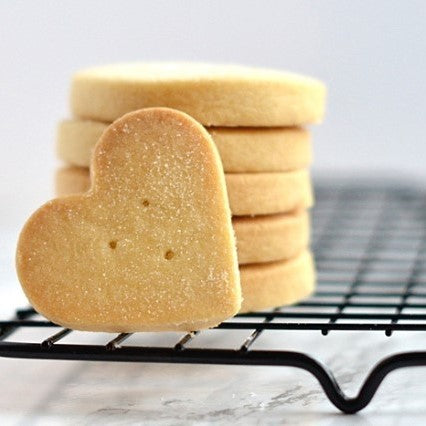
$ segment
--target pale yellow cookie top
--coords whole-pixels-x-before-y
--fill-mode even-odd
[[[197,63],[128,63],[108,65],[83,70],[76,73],[73,78],[71,94],[71,102],[72,112],[79,117],[111,121],[130,111],[144,107],[163,106],[179,109],[186,112],[205,125],[224,126],[286,126],[320,122],[323,118],[325,98],[325,87],[321,82],[315,79],[289,72],[236,65],[221,65]]]
[[[154,108],[131,113],[112,124],[104,133],[96,146],[92,162],[92,187],[88,193],[50,201],[32,215],[21,232],[17,250],[17,272],[24,290],[35,309],[56,323],[73,329],[125,332],[148,330],[191,330],[212,326],[237,313],[241,302],[237,258],[223,171],[215,145],[203,127],[185,113],[163,108]]]
[[[232,81],[233,82],[245,81],[277,83],[287,85],[289,89],[299,86],[316,88],[323,85],[321,82],[313,78],[290,72],[271,69],[229,64],[223,65],[219,64],[174,62],[160,62],[156,63],[123,63],[113,64],[89,68],[78,72],[73,76],[77,79],[82,78],[89,78],[95,80],[103,80],[133,82],[141,83],[160,82],[166,83],[181,82],[193,83],[200,82],[210,82],[219,84],[222,82]]]

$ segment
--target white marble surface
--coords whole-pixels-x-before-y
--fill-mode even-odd
[[[0,425],[38,425],[63,424],[67,425],[126,424],[181,425],[195,424],[274,425],[278,424],[301,425],[397,425],[426,423],[426,368],[414,368],[394,372],[385,380],[370,406],[357,415],[349,417],[341,414],[329,403],[315,379],[306,372],[290,368],[155,364],[126,364],[122,363],[26,360],[0,358]],[[253,348],[300,350],[311,353],[331,367],[344,390],[352,396],[357,391],[369,369],[383,356],[398,351],[426,348],[424,333],[397,333],[390,339],[383,334],[335,332],[324,338],[319,332],[268,332],[261,336]],[[26,305],[15,278],[12,256],[17,232],[13,231],[2,231],[0,269],[0,313],[2,318],[9,314],[17,304]],[[242,331],[227,338],[224,331],[211,331],[195,339],[192,345],[233,347],[235,340],[241,341],[250,331]],[[177,341],[179,335],[171,333],[138,335],[125,344],[166,344]],[[13,335],[14,339],[38,339],[42,330]],[[66,340],[70,342],[88,341],[83,334],[73,332]],[[111,336],[101,334],[94,338],[94,342],[105,343]]]

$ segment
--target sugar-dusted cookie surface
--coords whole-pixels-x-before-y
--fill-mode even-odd
[[[202,126],[184,113],[164,108],[154,108],[130,113],[115,122],[108,128],[95,148],[92,165],[92,187],[88,193],[49,201],[32,215],[21,232],[17,250],[17,272],[25,293],[36,310],[54,322],[72,329],[114,332],[128,332],[146,330],[194,330],[210,327],[235,314],[240,308],[241,298],[237,259],[223,172],[217,151],[211,138]]]
[[[295,210],[308,208],[313,205],[313,195],[309,172],[305,169],[279,173],[226,173],[225,177],[231,211],[234,216],[263,215],[291,212]],[[56,195],[61,196],[84,192],[90,187],[90,174],[88,168],[74,167],[64,167],[57,170],[55,182]]]
[[[213,138],[219,152],[225,172],[282,172],[305,168],[311,163],[312,158],[310,134],[306,129],[291,127],[272,128],[224,127],[209,127],[205,128]],[[73,166],[89,167],[92,151],[97,141],[109,124],[97,121],[73,119],[60,122],[57,131],[57,152],[59,159]]]
[[[232,221],[237,243],[238,260],[239,264],[265,262],[286,259],[294,256],[309,244],[309,214],[304,210],[296,212],[254,216],[233,216]],[[61,196],[86,192],[90,186],[89,172],[86,168],[67,167],[58,170],[56,176],[56,195]]]
[[[189,114],[201,123],[208,126],[289,126],[320,122],[324,114],[325,96],[325,86],[317,80],[288,72],[232,65],[219,65],[196,63],[129,63],[103,66],[80,71],[74,75],[71,91],[71,112],[77,117],[110,122],[126,113],[140,108],[164,106],[180,110]]]
[[[293,257],[308,246],[310,230],[309,221],[309,215],[306,209],[288,213],[268,215],[250,216],[233,216],[232,222],[236,237],[238,258],[239,264],[276,261]],[[58,170],[56,177],[57,195],[61,196],[86,192],[90,185],[88,171],[83,168],[65,168]]]

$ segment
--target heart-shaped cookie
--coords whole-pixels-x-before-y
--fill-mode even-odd
[[[215,145],[206,130],[192,118],[181,112],[164,108],[152,108],[129,113],[115,122],[104,132],[95,149],[92,161],[92,186],[88,193],[49,201],[32,215],[21,232],[17,250],[17,272],[25,293],[36,310],[54,322],[73,329],[97,331],[122,332],[165,330],[195,330],[213,326],[238,312],[241,300],[237,258],[223,171]]]

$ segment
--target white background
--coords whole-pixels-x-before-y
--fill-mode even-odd
[[[426,3],[422,1],[252,1],[248,0],[184,1],[6,1],[0,2],[0,168],[1,172],[0,189],[3,224],[23,220],[32,209],[51,195],[53,170],[57,163],[54,154],[54,135],[57,121],[68,115],[68,92],[71,73],[82,67],[119,61],[184,60],[240,63],[287,69],[312,75],[325,81],[329,89],[327,116],[323,125],[315,128],[315,171],[328,171],[384,172],[401,175],[426,177],[425,161],[426,61]]]

